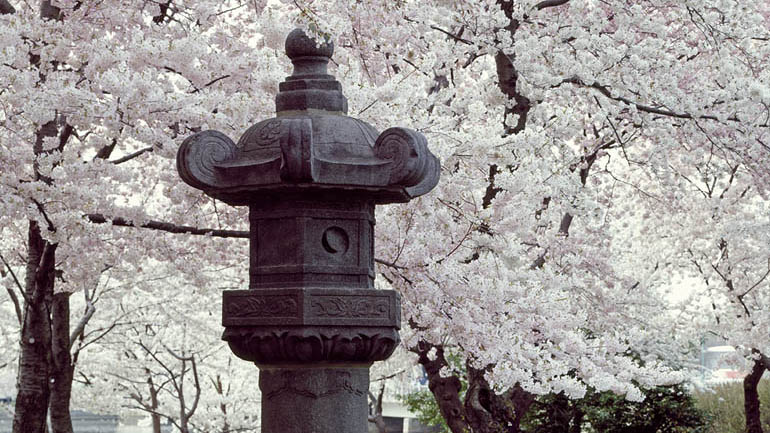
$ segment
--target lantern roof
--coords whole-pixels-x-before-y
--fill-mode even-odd
[[[286,39],[285,50],[294,67],[292,75],[279,85],[279,91],[275,99],[277,116],[259,122],[247,129],[237,143],[219,131],[204,131],[187,138],[179,148],[176,167],[185,182],[211,196],[233,205],[251,204],[267,197],[313,194],[317,196],[345,194],[373,200],[378,203],[405,202],[430,191],[438,183],[440,167],[438,159],[429,151],[425,137],[419,132],[406,128],[390,128],[381,133],[365,121],[347,116],[347,103],[340,84],[328,71],[328,64],[334,51],[333,43],[326,41],[319,43],[299,29],[294,29]]]

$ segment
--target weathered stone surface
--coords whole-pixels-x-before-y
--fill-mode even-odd
[[[277,117],[257,123],[246,131],[235,146],[227,136],[215,131],[204,131],[185,139],[178,153],[178,169],[184,181],[228,203],[240,205],[261,201],[266,196],[278,196],[309,189],[319,189],[338,194],[359,193],[378,203],[404,202],[430,191],[438,182],[440,168],[438,160],[427,148],[427,141],[421,133],[405,128],[391,128],[381,134],[366,122],[346,116],[347,104],[339,83],[327,71],[327,64],[334,48],[330,43],[318,47],[301,32],[292,32],[287,39],[287,52],[295,67],[293,75],[280,85],[276,101]]]
[[[309,369],[300,367],[290,368],[261,368],[259,383],[262,394],[263,408],[261,416],[262,432],[299,433],[362,433],[367,431],[367,394],[369,386],[368,366],[361,367],[325,367]]]
[[[223,313],[222,325],[227,326],[278,326],[283,325],[294,326],[375,327],[379,326],[400,329],[400,297],[398,292],[390,290],[311,288],[294,288],[225,291],[223,297]]]
[[[225,291],[223,301],[223,324],[226,328],[223,338],[237,356],[260,365],[272,365],[318,363],[370,363],[388,358],[399,342],[398,331],[400,327],[400,299],[397,292],[388,290],[312,288],[285,288],[232,291]]]
[[[183,181],[228,204],[249,206],[250,238],[249,290],[224,291],[222,322],[226,329],[222,337],[236,355],[260,367],[262,433],[360,433],[366,431],[368,366],[391,355],[399,341],[400,303],[397,292],[374,290],[374,204],[404,202],[428,192],[438,183],[440,166],[421,133],[405,128],[389,128],[381,134],[366,122],[346,116],[348,106],[340,85],[326,70],[334,49],[331,43],[318,44],[297,29],[288,36],[285,49],[294,66],[293,74],[280,84],[276,102],[276,117],[255,123],[236,143],[222,133],[207,130],[185,139],[178,152],[177,167]]]
[[[357,200],[319,200],[314,197],[298,196],[289,201],[284,197],[265,200],[250,207],[250,288],[266,288],[312,286],[321,286],[355,288],[372,288],[374,277],[373,246],[374,242],[374,205],[371,201]]]
[[[339,364],[366,364],[387,359],[400,341],[397,329],[393,327],[295,327],[284,325],[280,326],[227,326],[222,338],[227,341],[232,351],[240,358],[255,363],[259,366],[308,365],[319,363],[330,365]]]

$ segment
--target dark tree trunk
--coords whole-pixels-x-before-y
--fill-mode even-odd
[[[152,377],[151,372],[146,368],[146,373],[148,377],[147,381],[150,395],[151,417],[153,433],[161,433],[161,418],[157,412],[159,403],[158,400],[158,391],[155,386]]]
[[[26,268],[24,314],[21,334],[18,377],[17,381],[18,387],[13,424],[13,433],[44,433],[46,429],[46,418],[50,396],[49,383],[51,376],[51,319],[49,315],[53,295],[55,255],[56,245],[48,243],[42,238],[39,226],[35,221],[30,221],[28,233],[28,251]]]
[[[582,429],[582,424],[585,413],[583,411],[578,402],[573,402],[573,406],[574,410],[572,421],[570,426],[569,433],[581,433]]]
[[[456,376],[442,377],[439,371],[448,364],[444,356],[444,350],[442,346],[436,346],[421,340],[411,350],[419,356],[419,362],[425,369],[428,379],[429,388],[435,398],[441,414],[452,433],[464,433],[471,432],[472,428],[465,419],[465,411],[459,395],[461,388],[461,382]],[[434,347],[436,350],[435,359],[431,359],[428,355]]]
[[[521,433],[521,423],[535,401],[535,397],[533,394],[526,391],[517,383],[511,390],[510,400],[514,409],[514,416],[511,425],[511,431],[514,433]]]
[[[746,422],[746,433],[764,433],[761,422],[760,413],[760,403],[758,393],[758,384],[765,370],[765,366],[761,360],[755,360],[751,373],[746,376],[743,381],[744,393],[744,403]]]
[[[52,332],[52,369],[50,385],[50,413],[52,433],[74,433],[70,414],[70,400],[74,368],[70,352],[70,338],[69,333],[70,323],[69,293],[54,294],[51,314],[53,327]]]

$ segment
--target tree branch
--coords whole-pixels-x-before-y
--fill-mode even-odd
[[[79,337],[84,331],[87,324],[92,317],[96,310],[95,306],[90,301],[87,305],[86,311],[72,332],[70,336],[69,343],[69,349],[71,350],[74,344]]]
[[[199,381],[199,376],[197,370],[196,361],[194,356],[191,356],[190,359],[192,365],[192,369],[194,381],[195,391],[195,396],[192,405],[190,409],[186,414],[187,419],[191,418],[194,414],[198,406],[201,394],[201,389]]]
[[[445,30],[431,24],[430,28],[434,30],[438,31],[448,36],[452,39],[458,42],[468,45],[472,45],[474,44],[470,41],[452,33],[446,30]]]
[[[20,326],[22,323],[23,319],[20,305],[19,300],[15,292],[8,286],[6,289],[12,302],[14,305],[15,310]],[[8,263],[0,253],[0,259],[8,270],[8,271],[23,297],[25,294],[23,287]],[[0,271],[0,275],[5,276],[5,271]]]
[[[202,88],[205,88],[210,86],[221,80],[228,78],[232,75],[228,74],[227,74],[222,76],[221,76],[212,80],[204,85]],[[200,91],[202,89],[195,88],[191,93],[196,93]]]
[[[99,159],[106,160],[110,156],[117,144],[117,137],[114,137],[111,142],[107,145],[101,148],[94,157],[94,160]]]
[[[382,376],[376,379],[371,380],[371,382],[384,381],[390,379],[399,375],[405,372],[407,370],[403,369],[402,369],[392,374],[386,376]]]
[[[724,120],[738,123],[742,122],[739,118],[734,115],[723,119],[713,115],[701,115],[697,116],[684,112],[677,112],[638,103],[627,98],[619,96],[612,96],[608,87],[595,82],[591,84],[587,84],[575,77],[571,77],[552,87],[558,87],[562,84],[568,83],[576,85],[581,87],[592,88],[598,91],[606,97],[613,100],[634,106],[637,110],[648,113],[661,115],[669,117],[684,119],[703,119],[707,120],[720,121]],[[770,126],[768,123],[757,125],[758,127],[766,127]]]
[[[120,217],[109,218],[101,214],[87,214],[83,216],[90,222],[98,224],[109,223],[116,226],[145,228],[178,234],[209,235],[214,237],[231,238],[249,238],[249,231],[200,228],[190,226],[178,225],[166,222],[151,220],[142,224],[138,224]]]
[[[546,8],[560,6],[565,4],[569,2],[569,0],[545,0],[535,5],[536,10],[541,10]]]
[[[768,261],[768,269],[766,273],[754,284],[748,289],[744,292],[742,294],[738,295],[739,300],[741,300],[749,293],[763,282],[770,274],[770,258]]]
[[[122,157],[115,160],[109,161],[116,165],[126,162],[139,156],[145,153],[154,151],[154,147],[150,146],[139,150],[128,155]]]
[[[415,347],[409,349],[418,355],[420,364],[424,367],[428,376],[429,387],[439,407],[440,412],[452,433],[462,433],[473,431],[466,418],[465,410],[459,396],[461,389],[461,382],[457,376],[442,377],[440,370],[449,365],[444,355],[444,346],[431,344],[421,339]],[[435,358],[431,360],[429,354],[435,348]]]

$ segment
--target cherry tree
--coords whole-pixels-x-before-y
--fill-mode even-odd
[[[157,236],[158,231],[227,237],[244,237],[243,232],[218,228],[242,228],[243,213],[217,205],[188,189],[179,187],[173,163],[178,138],[202,128],[240,129],[269,108],[269,98],[259,98],[277,79],[270,71],[281,66],[272,50],[250,46],[258,26],[249,22],[255,9],[227,11],[232,5],[216,2],[189,4],[48,2],[35,3],[3,3],[0,27],[2,45],[0,67],[0,131],[1,194],[0,233],[4,272],[16,274],[10,291],[22,316],[14,432],[42,432],[49,404],[54,431],[70,432],[69,398],[78,341],[98,309],[92,300],[93,292],[111,278],[122,281],[141,280],[146,259],[172,263],[176,273],[187,276],[199,287],[206,287],[216,273],[202,264],[226,269],[239,259],[235,242],[225,244],[187,237]],[[83,313],[70,311],[70,295],[81,290],[87,300]],[[144,230],[127,231],[120,226],[142,226]],[[244,36],[242,29],[250,26],[253,31]]]
[[[682,209],[675,217],[678,224],[693,227],[678,236],[679,252],[675,259],[680,263],[683,273],[698,283],[695,290],[681,305],[679,320],[683,328],[698,322],[701,330],[718,338],[737,349],[737,355],[742,357],[747,374],[744,378],[744,397],[747,432],[762,433],[758,391],[757,386],[764,372],[770,368],[768,334],[770,317],[766,314],[770,291],[770,252],[767,247],[770,243],[770,206],[742,171],[740,161],[726,161],[714,158],[702,162],[700,176],[682,180],[692,191],[687,210]],[[700,217],[697,221],[691,209],[698,209]]]
[[[744,244],[762,246],[768,228],[757,211],[766,206],[769,172],[767,71],[770,9],[763,3],[714,2],[496,1],[365,2],[319,1],[294,3],[309,23],[334,36],[349,49],[338,61],[345,74],[378,87],[373,96],[364,94],[352,104],[374,118],[408,115],[442,158],[443,173],[439,191],[407,208],[390,208],[377,218],[395,230],[380,231],[380,263],[385,277],[404,294],[406,314],[414,331],[409,342],[428,371],[432,390],[452,431],[495,431],[515,426],[535,394],[560,391],[579,398],[586,386],[626,393],[631,400],[640,396],[632,381],[643,386],[672,380],[656,364],[660,334],[649,331],[665,328],[667,306],[657,294],[668,278],[694,266],[681,256],[690,248],[696,259],[718,267],[708,281],[721,281],[715,292],[734,301],[719,303],[734,309],[765,288],[766,250],[756,256]],[[734,289],[737,267],[711,251],[693,249],[694,244],[721,251],[715,205],[736,213],[724,221],[733,235],[737,260],[755,259],[742,290]],[[465,356],[469,391],[460,400],[458,379],[445,358],[448,342]],[[632,347],[646,352],[644,368],[624,356]],[[760,307],[751,311],[753,333],[763,335]],[[401,87],[423,88],[423,95],[396,91]],[[737,197],[750,205],[731,206]],[[735,223],[752,230],[732,230]]]
[[[115,312],[111,315],[94,315],[79,347],[81,352],[73,385],[72,407],[123,416],[143,416],[150,420],[154,431],[160,431],[161,425],[168,423],[180,431],[209,432],[255,431],[259,425],[257,412],[259,394],[253,382],[257,371],[234,360],[225,344],[218,338],[221,331],[218,320],[221,309],[220,289],[239,287],[244,282],[238,272],[219,271],[216,285],[199,288],[177,276],[178,272],[166,263],[154,263],[150,260],[143,263],[148,268],[142,279],[132,278],[129,289],[119,285],[100,301],[99,310]]]

